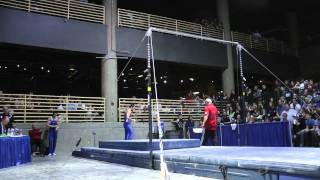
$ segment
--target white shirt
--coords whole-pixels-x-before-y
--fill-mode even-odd
[[[296,116],[298,112],[294,109],[289,109],[287,113],[287,118],[290,123],[293,123],[295,119],[293,116]]]

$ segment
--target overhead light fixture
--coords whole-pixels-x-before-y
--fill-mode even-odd
[[[124,79],[123,82],[126,82],[128,80]]]
[[[48,68],[47,72],[50,73],[50,70]]]
[[[133,71],[133,68],[130,68],[130,71]]]
[[[192,82],[194,81],[194,78],[193,79],[192,77],[188,79]]]
[[[18,63],[17,65],[18,69],[20,66]]]
[[[6,69],[7,69],[7,66],[3,67]]]
[[[214,83],[213,79],[211,82]]]
[[[75,71],[76,69],[72,66],[70,66],[69,71]]]
[[[161,75],[160,77],[161,81],[163,78]]]
[[[1,66],[0,66],[1,69],[3,67]]]
[[[167,80],[162,81],[164,82],[165,85],[167,82]]]
[[[24,68],[24,71],[28,70],[26,69],[28,68]]]
[[[122,88],[127,89],[130,88],[126,86]]]
[[[193,92],[193,95],[197,95],[201,93],[199,92]]]
[[[138,78],[144,77],[143,76],[143,75],[139,75]]]
[[[41,70],[44,70],[44,68],[45,67],[41,66]]]
[[[121,76],[124,76],[126,74],[122,73]]]
[[[183,83],[184,81],[185,80],[180,80],[180,83]]]

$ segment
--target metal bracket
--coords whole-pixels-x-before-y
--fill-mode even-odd
[[[219,168],[222,174],[224,180],[227,180],[228,171],[228,167],[223,165],[220,165]]]

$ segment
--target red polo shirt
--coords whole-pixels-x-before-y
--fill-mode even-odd
[[[205,129],[212,130],[216,130],[217,124],[217,118],[216,120],[217,113],[217,109],[213,104],[209,104],[205,106],[204,113],[206,115],[208,115],[208,118],[204,126]]]

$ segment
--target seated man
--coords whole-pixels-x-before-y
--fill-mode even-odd
[[[36,155],[36,152],[40,152],[41,154],[42,148],[42,143],[41,139],[42,131],[33,124],[32,123],[32,128],[33,129],[29,130],[29,134],[31,141],[31,148],[33,155]],[[39,149],[39,151],[37,151],[37,146]]]
[[[188,119],[185,124],[186,135],[184,136],[187,137],[189,139],[191,139],[193,136],[193,132],[194,124],[193,117],[190,115]]]
[[[175,119],[174,124],[175,122],[176,131],[178,131],[178,135],[179,139],[183,139],[184,137],[184,132],[183,128],[184,124],[184,121],[182,117],[182,114],[179,113],[179,115],[177,119]]]
[[[317,146],[316,135],[316,128],[317,124],[315,119],[313,119],[310,113],[306,113],[305,116],[305,128],[297,133],[298,136],[300,136],[300,146],[303,147],[312,147]]]

